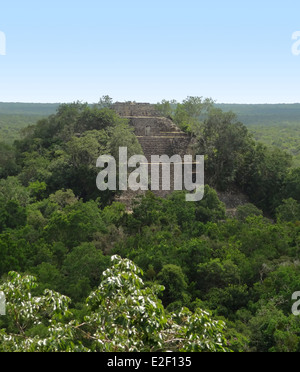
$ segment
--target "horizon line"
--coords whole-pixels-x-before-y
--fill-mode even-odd
[[[50,102],[18,101],[0,101],[0,104],[46,104],[53,105],[70,104],[79,102],[80,103],[84,104],[95,105],[99,103],[97,102],[91,102],[80,100],[72,100],[74,101],[54,102]],[[266,102],[262,103],[261,102],[253,103],[249,103],[243,102],[245,103],[231,102],[214,102],[214,104],[219,105],[291,105],[300,104],[300,100],[299,102],[280,102],[270,103]],[[155,105],[156,104],[161,102],[150,102],[134,101],[136,100],[130,101],[126,100],[124,101],[115,101],[112,103],[118,103],[116,102],[123,103],[130,102],[143,103],[147,103]]]

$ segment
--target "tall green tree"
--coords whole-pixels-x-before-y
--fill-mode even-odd
[[[250,150],[254,143],[252,138],[246,127],[238,121],[236,115],[231,112],[224,113],[219,109],[211,109],[208,116],[204,121],[202,125],[198,124],[199,128],[195,130],[197,141],[196,152],[205,156],[205,168],[207,180],[209,184],[221,190],[225,190],[234,184],[238,174],[244,166],[244,160],[247,153]]]

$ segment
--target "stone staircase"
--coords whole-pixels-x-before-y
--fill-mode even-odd
[[[188,149],[190,142],[190,137],[179,129],[171,119],[157,116],[157,114],[153,112],[153,117],[151,110],[148,106],[148,111],[143,114],[140,107],[137,103],[136,106],[132,105],[131,104],[130,109],[125,105],[123,108],[118,105],[118,114],[123,117],[129,120],[130,125],[134,127],[134,131],[142,147],[144,154],[148,161],[149,179],[150,181],[151,163],[151,155],[166,155],[171,156],[177,154],[181,156],[183,161],[183,156],[188,153]],[[166,196],[172,192],[174,187],[174,169],[172,164],[171,167],[171,190],[165,191],[161,190],[161,179],[160,182],[160,191],[153,191],[155,195],[162,197]],[[129,190],[122,193],[122,195],[117,199],[129,206],[130,202],[134,196],[132,191]],[[140,191],[135,194],[140,194],[143,192]],[[124,115],[121,114],[123,109]],[[130,111],[130,116],[127,114]],[[135,107],[137,112],[134,111]]]
[[[158,136],[156,137],[152,136],[149,136],[145,137],[137,137],[140,143],[143,150],[145,156],[150,163],[151,159],[151,155],[162,155],[164,154],[170,156],[172,155],[172,151],[173,147],[172,148],[173,139],[166,136]]]

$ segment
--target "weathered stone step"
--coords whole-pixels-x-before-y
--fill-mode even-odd
[[[182,131],[170,118],[161,117],[160,113],[156,112],[155,105],[144,103],[128,102],[130,103],[118,103],[114,104],[114,109],[120,116],[128,119],[130,125],[134,128],[134,132],[137,137],[149,164],[151,164],[151,155],[168,155],[170,158],[172,155],[179,154],[182,158],[189,150],[190,136]],[[137,193],[127,191],[119,198],[129,203]],[[164,197],[171,192],[160,190],[153,192],[158,196]],[[171,188],[174,183],[174,171],[171,165]],[[161,185],[162,180],[161,178],[159,184]]]

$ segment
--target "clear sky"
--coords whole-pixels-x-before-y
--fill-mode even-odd
[[[110,95],[114,101],[136,100],[142,102],[156,102],[166,99],[182,100],[188,96],[200,96],[213,98],[219,103],[288,103],[300,102],[300,57],[292,54],[292,34],[300,29],[300,0],[271,1],[199,0],[172,1],[166,0],[139,1],[133,0],[98,1],[56,0],[49,1],[21,0],[8,0],[0,3],[0,31],[6,35],[6,55],[0,55],[0,102],[70,102],[80,100],[86,102],[97,102],[102,95]]]

